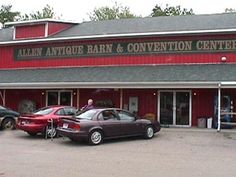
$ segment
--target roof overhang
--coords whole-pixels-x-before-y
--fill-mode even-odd
[[[23,21],[7,22],[3,25],[7,27],[10,26],[20,26],[36,24],[42,24],[50,22],[57,23],[61,23],[76,24],[80,24],[77,22],[62,20],[47,18],[45,19],[29,20]]]
[[[196,88],[236,88],[236,64],[197,64],[195,65],[153,65],[131,66],[112,66],[82,67],[51,68],[32,69],[18,69],[0,70],[0,89],[52,89],[59,88],[57,89],[74,88],[154,88],[169,89],[173,88],[177,89]]]
[[[183,82],[105,82],[107,83],[101,82],[41,82],[37,83],[0,83],[0,89],[54,89],[81,88],[134,88],[138,89],[145,88],[169,89],[181,89],[192,88],[190,89],[199,88],[219,88],[219,86],[222,88],[236,88],[236,82]]]

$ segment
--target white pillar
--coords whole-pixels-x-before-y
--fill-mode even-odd
[[[217,131],[220,131],[221,127],[220,128],[221,124],[221,85],[219,82],[218,91],[218,124]]]
[[[78,110],[80,107],[79,108],[80,100],[80,89],[77,89],[77,96],[76,94],[77,98],[76,104]]]

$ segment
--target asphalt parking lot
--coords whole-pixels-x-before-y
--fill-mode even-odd
[[[218,133],[214,130],[202,129],[187,129],[165,128],[151,140],[145,140],[141,138],[131,138],[107,141],[98,146],[89,146],[84,142],[76,143],[72,142],[68,139],[58,138],[52,141],[43,139],[41,136],[31,137],[19,130],[11,131],[0,131],[0,177],[191,177],[236,177],[236,130],[224,131]]]

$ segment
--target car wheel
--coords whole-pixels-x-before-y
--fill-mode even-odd
[[[37,134],[38,133],[26,132],[31,136],[36,136]]]
[[[15,129],[15,121],[14,120],[10,118],[6,118],[5,120],[4,118],[2,125],[2,129],[11,130]]]
[[[92,145],[97,145],[101,143],[102,143],[103,139],[103,135],[101,131],[97,130],[92,131],[89,135],[89,144]]]
[[[45,131],[45,132],[47,136],[47,137],[51,138],[55,138],[57,135],[56,127],[54,127],[48,126]]]
[[[146,128],[144,137],[147,139],[149,139],[153,138],[154,134],[154,130],[152,126],[147,126]]]

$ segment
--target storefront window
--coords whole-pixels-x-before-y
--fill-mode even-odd
[[[50,105],[58,105],[58,92],[48,92],[47,99],[48,100],[47,103],[48,107]]]
[[[65,105],[70,106],[71,104],[71,92],[60,92],[60,105]]]
[[[47,106],[54,105],[59,105],[72,106],[72,91],[48,91],[47,94]]]

